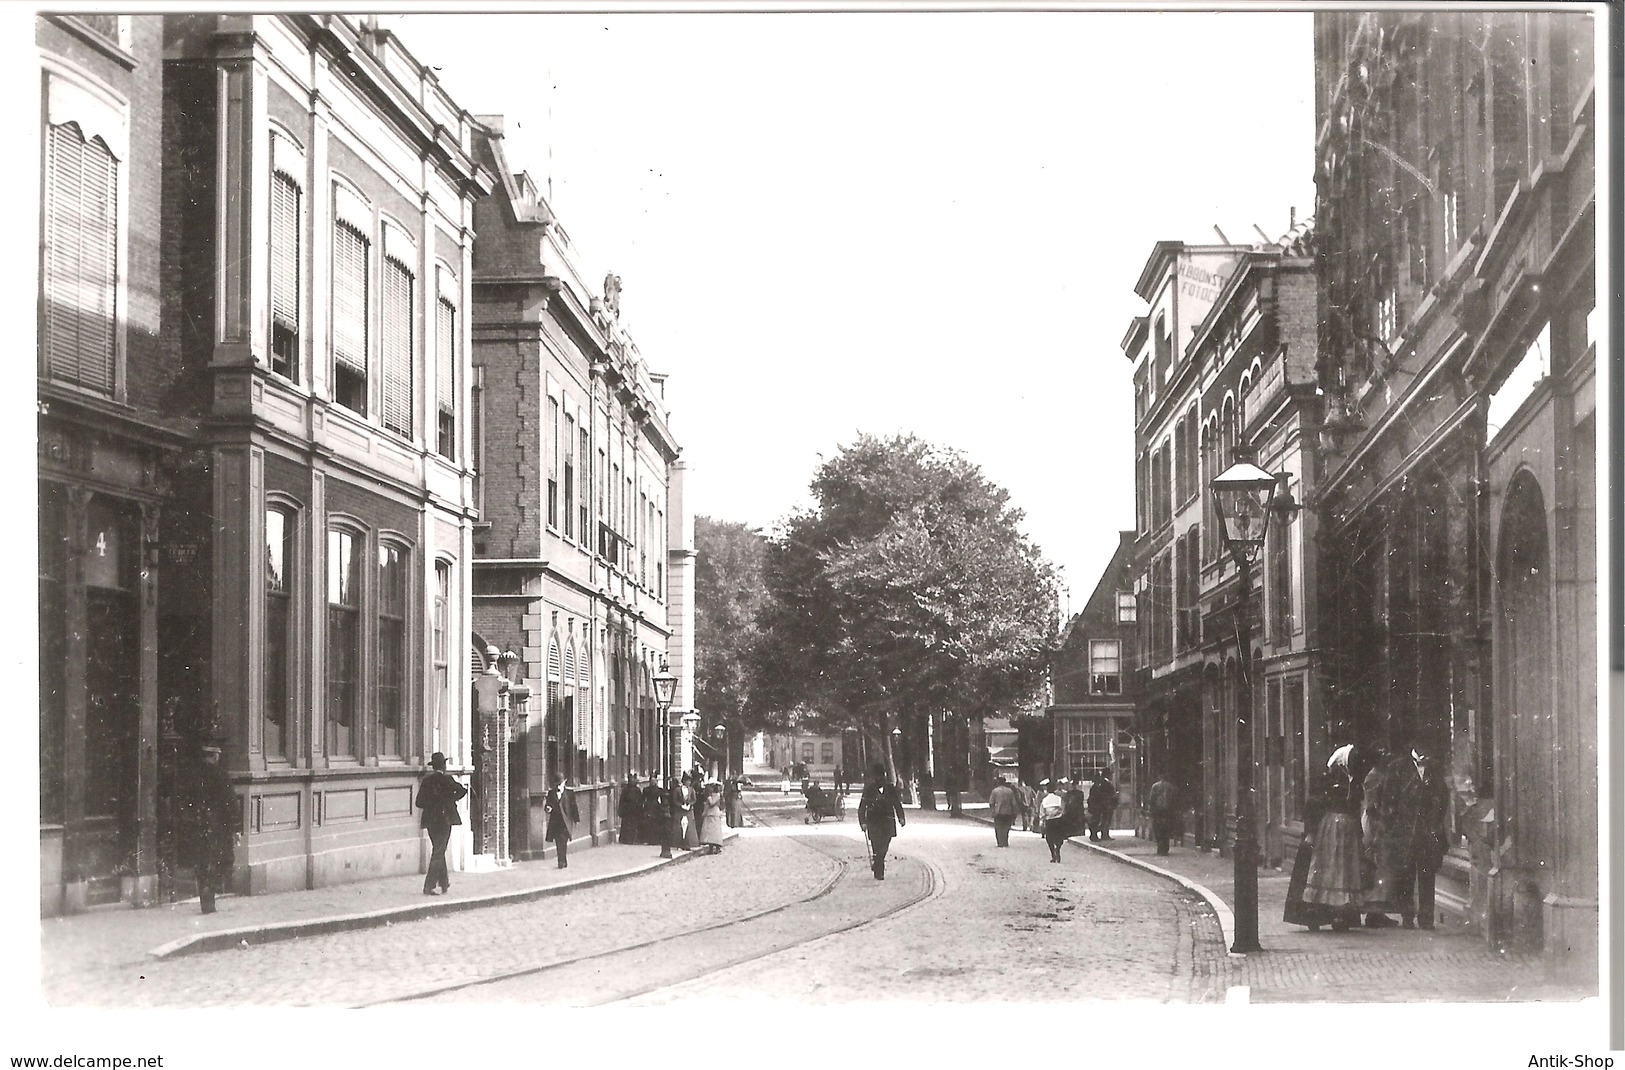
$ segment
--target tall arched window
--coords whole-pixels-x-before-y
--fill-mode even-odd
[[[407,628],[406,609],[408,602],[408,551],[393,543],[380,543],[378,551],[377,641],[377,674],[376,688],[377,728],[376,753],[383,756],[399,756],[401,752],[401,736],[405,721]]]
[[[348,529],[330,529],[328,533],[327,636],[326,742],[329,757],[354,757],[359,716],[361,706],[361,658],[362,640],[361,617],[363,536]]]
[[[290,506],[274,505],[265,513],[265,550],[266,554],[264,646],[262,692],[262,737],[263,755],[266,760],[282,760],[287,757],[292,723],[292,700],[295,692],[289,677],[293,645],[292,624],[292,600],[296,585],[296,548],[297,514]]]

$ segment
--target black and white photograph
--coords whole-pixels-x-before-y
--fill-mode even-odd
[[[35,325],[35,416],[13,400],[17,452],[32,425],[37,474],[7,484],[36,533],[11,538],[12,679],[35,693],[11,812],[38,811],[38,913],[26,898],[37,849],[16,837],[7,980],[22,1017],[0,1058],[46,1067],[363,1067],[397,1060],[698,1059],[788,1067],[1070,1060],[1140,1067],[1267,1060],[1369,1070],[1372,1060],[1605,1068],[1621,1055],[1618,722],[1618,508],[1618,8],[1606,4],[654,3],[18,5],[6,14],[16,191],[38,246],[13,258],[10,319]]]

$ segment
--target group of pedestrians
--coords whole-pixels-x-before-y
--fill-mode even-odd
[[[1103,769],[1097,771],[1086,792],[1082,782],[1064,777],[1057,780],[1042,779],[1034,793],[1034,803],[1029,822],[1032,829],[1043,837],[1049,848],[1051,863],[1060,863],[1062,846],[1070,837],[1087,834],[1092,842],[1111,841],[1111,820],[1119,801],[1119,793],[1110,778],[1109,770]],[[998,846],[1008,846],[1008,824],[1001,838],[998,819],[995,812],[995,835]],[[1001,807],[1006,805],[998,787],[1003,784],[1003,777],[990,796],[990,809],[993,805],[993,794],[1001,794]]]
[[[622,844],[660,845],[662,858],[670,858],[674,849],[710,854],[720,853],[725,839],[725,828],[744,826],[743,804],[738,778],[729,777],[724,783],[706,775],[699,767],[667,780],[664,786],[652,778],[644,785],[637,776],[629,774],[621,790],[617,811],[620,827],[619,839]]]
[[[1369,928],[1391,927],[1396,913],[1404,929],[1435,927],[1435,879],[1448,846],[1449,795],[1430,740],[1419,736],[1402,753],[1390,757],[1373,748],[1349,743],[1334,750],[1305,810],[1305,831],[1288,889],[1284,920],[1314,930],[1325,924],[1336,931],[1346,931],[1362,921]]]

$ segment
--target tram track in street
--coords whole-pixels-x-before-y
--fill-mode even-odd
[[[603,978],[652,969],[660,976],[631,990],[618,987],[601,998],[565,1001],[575,1006],[599,1006],[620,1003],[690,984],[704,977],[885,919],[942,894],[943,877],[934,864],[905,856],[900,857],[916,873],[918,886],[877,912],[863,911],[860,903],[828,905],[829,898],[852,886],[853,860],[850,853],[829,849],[807,838],[818,835],[811,828],[788,833],[787,839],[836,863],[833,874],[810,893],[777,905],[651,938],[447,984],[436,985],[356,1005],[364,1007],[428,1000],[526,1000],[510,993],[522,989],[604,984]],[[746,808],[762,827],[778,827],[777,807]],[[673,975],[670,965],[689,963]]]

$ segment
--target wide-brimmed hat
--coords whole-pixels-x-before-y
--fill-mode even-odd
[[[447,763],[447,757],[443,752],[435,751],[430,757],[430,765],[434,768],[439,769],[443,769]]]

